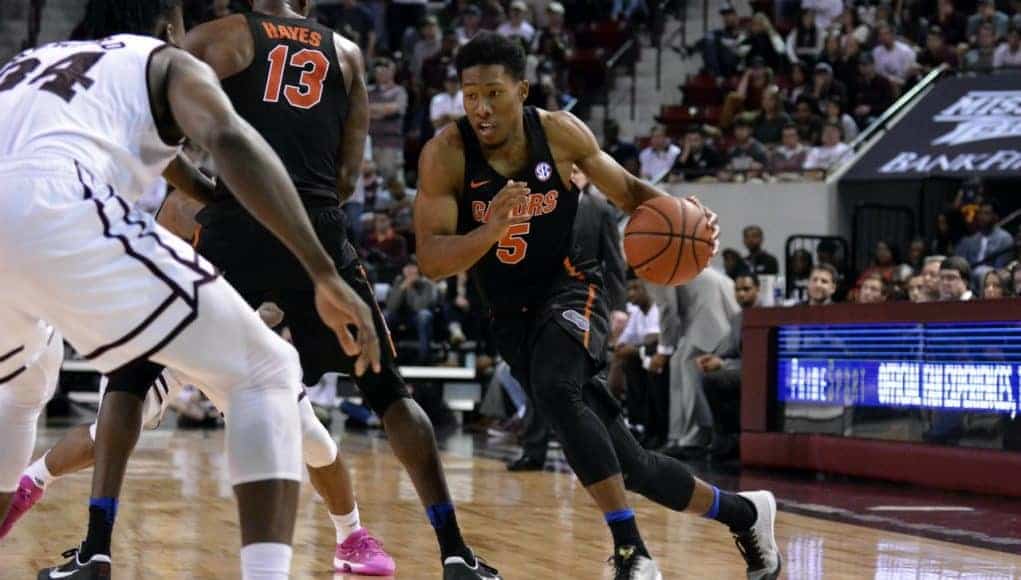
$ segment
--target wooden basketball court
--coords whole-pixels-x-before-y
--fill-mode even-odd
[[[131,463],[114,538],[115,578],[237,578],[239,538],[234,504],[227,476],[222,432],[162,430],[145,434]],[[477,458],[464,446],[443,456],[450,485],[468,541],[509,579],[600,579],[612,577],[605,562],[610,550],[610,536],[588,497],[570,474],[545,472],[511,475],[500,461]],[[1021,578],[1021,556],[781,512],[777,522],[777,539],[784,557],[784,579],[900,579],[975,578],[1003,580]],[[384,543],[397,562],[399,578],[419,580],[439,577],[440,569],[434,536],[408,479],[382,438],[351,434],[340,444],[353,470],[363,521]],[[743,563],[725,527],[696,517],[670,512],[636,496],[639,525],[666,578],[743,579]],[[60,562],[60,552],[77,544],[84,532],[91,470],[52,483],[45,497],[0,546],[0,579],[34,578],[38,568]],[[334,532],[323,505],[308,484],[304,485],[295,543],[294,578],[345,578],[332,572]],[[63,431],[42,429],[39,451],[54,443]]]

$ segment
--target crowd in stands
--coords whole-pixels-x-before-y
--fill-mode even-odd
[[[603,126],[603,149],[634,174],[650,180],[687,181],[821,178],[850,155],[849,142],[913,83],[937,65],[970,69],[1009,67],[1021,63],[1021,1],[998,7],[990,0],[971,2],[899,0],[895,11],[888,1],[776,0],[771,11],[742,15],[727,4],[720,9],[723,25],[698,44],[705,69],[685,84],[685,114],[653,127],[643,147],[621,138],[620,126],[610,118]],[[316,17],[362,46],[369,75],[370,138],[355,194],[345,202],[349,231],[374,284],[404,364],[459,362],[454,350],[469,343],[478,356],[480,377],[492,377],[498,399],[504,391],[514,407],[503,415],[520,424],[530,403],[505,366],[498,362],[479,295],[465,274],[437,282],[422,276],[416,262],[412,218],[417,151],[427,138],[465,113],[453,65],[458,49],[482,28],[520,39],[529,52],[530,103],[553,110],[571,105],[572,52],[591,49],[589,31],[603,23],[641,18],[647,9],[641,0],[607,2],[450,0],[440,13],[429,13],[425,0],[318,0]],[[684,459],[705,455],[722,460],[736,456],[739,424],[742,310],[766,303],[765,280],[783,288],[780,297],[767,303],[821,305],[844,301],[861,303],[951,301],[1021,296],[1021,232],[1014,237],[999,227],[996,206],[978,192],[967,190],[938,218],[931,239],[913,239],[905,247],[883,240],[876,241],[868,266],[858,273],[830,239],[784,257],[784,265],[764,249],[764,229],[752,224],[743,229],[744,254],[732,248],[722,250],[724,273],[711,268],[689,285],[676,289],[652,288],[632,276],[628,282],[626,307],[613,313],[608,386],[622,401],[629,422],[643,445]],[[208,7],[200,21],[247,9],[245,1],[191,1]],[[693,393],[705,401],[712,417],[695,417],[697,400],[677,402],[678,393]],[[545,453],[541,461],[524,456],[515,468],[542,469]],[[571,178],[580,191],[593,193],[583,174]],[[540,429],[541,448],[545,450],[550,431]],[[211,418],[195,410],[196,421]]]
[[[944,64],[951,70],[982,71],[1016,67],[1021,63],[1021,6],[1018,2],[931,0],[779,0],[772,2],[751,2],[756,12],[744,15],[728,3],[718,9],[723,24],[690,48],[701,56],[702,70],[682,84],[682,104],[664,107],[659,118],[663,125],[653,128],[646,148],[641,151],[641,173],[647,177],[676,181],[817,180],[850,158],[850,142],[928,72]]]
[[[785,304],[821,304],[843,301],[861,303],[873,303],[897,301],[925,302],[955,300],[992,299],[1021,296],[1021,232],[1012,235],[999,225],[1000,217],[995,202],[980,195],[965,203],[959,202],[938,216],[934,236],[928,240],[917,236],[901,247],[887,240],[877,240],[869,253],[868,265],[859,272],[852,272],[845,260],[839,258],[833,243],[824,240],[817,245],[815,256],[806,249],[799,249],[787,256]],[[742,261],[734,249],[725,249],[728,272],[733,276],[742,269],[752,269],[751,254]],[[757,273],[779,274],[775,266],[770,270],[754,269]]]

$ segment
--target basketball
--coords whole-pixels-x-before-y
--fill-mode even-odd
[[[690,200],[673,197],[657,197],[644,203],[634,211],[625,231],[624,250],[629,265],[641,279],[660,285],[677,286],[692,280],[707,266],[711,257],[714,243],[708,216],[703,208]]]

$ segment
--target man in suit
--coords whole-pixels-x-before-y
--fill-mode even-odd
[[[1003,268],[1009,263],[1013,255],[1014,242],[1010,234],[997,225],[998,216],[994,206],[991,202],[986,201],[981,204],[975,216],[975,223],[978,229],[975,233],[962,239],[958,245],[956,255],[966,259],[972,269],[971,288],[981,288],[981,283],[986,273],[992,269]]]
[[[601,263],[605,287],[608,294],[608,303],[614,315],[625,310],[626,298],[626,273],[617,224],[618,211],[606,200],[605,196],[593,187],[587,176],[575,166],[571,176],[571,183],[578,188],[580,197],[575,229],[574,244],[582,248],[580,256],[597,260]],[[525,429],[520,438],[524,453],[508,465],[509,471],[538,471],[544,468],[550,435],[550,427],[547,421],[535,411],[535,406],[530,399],[523,420]]]
[[[743,315],[743,310],[756,306],[760,289],[758,277],[753,273],[741,273],[734,280],[735,298],[742,311],[735,314],[730,321],[731,330],[713,353],[700,356],[694,360],[702,373],[703,390],[712,413],[713,421],[713,437],[710,449],[710,458],[718,460],[731,459],[738,453],[738,435],[740,431],[740,394],[742,362],[741,358]]]
[[[663,452],[676,458],[687,458],[704,453],[707,449],[711,439],[712,415],[702,389],[701,372],[694,359],[701,355],[713,352],[730,331],[730,321],[739,310],[734,294],[734,282],[724,274],[712,268],[708,268],[687,284],[677,288],[649,285],[661,312],[661,330],[659,346],[650,366],[650,372],[662,372],[669,360],[670,389],[668,443]]]

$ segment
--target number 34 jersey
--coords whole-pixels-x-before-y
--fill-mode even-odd
[[[59,42],[22,52],[0,67],[0,159],[7,161],[26,159],[72,160],[87,168],[96,182],[108,184],[133,201],[160,175],[179,149],[163,142],[158,133],[150,103],[147,72],[151,55],[167,45],[155,38],[126,35],[118,35],[94,42]]]

